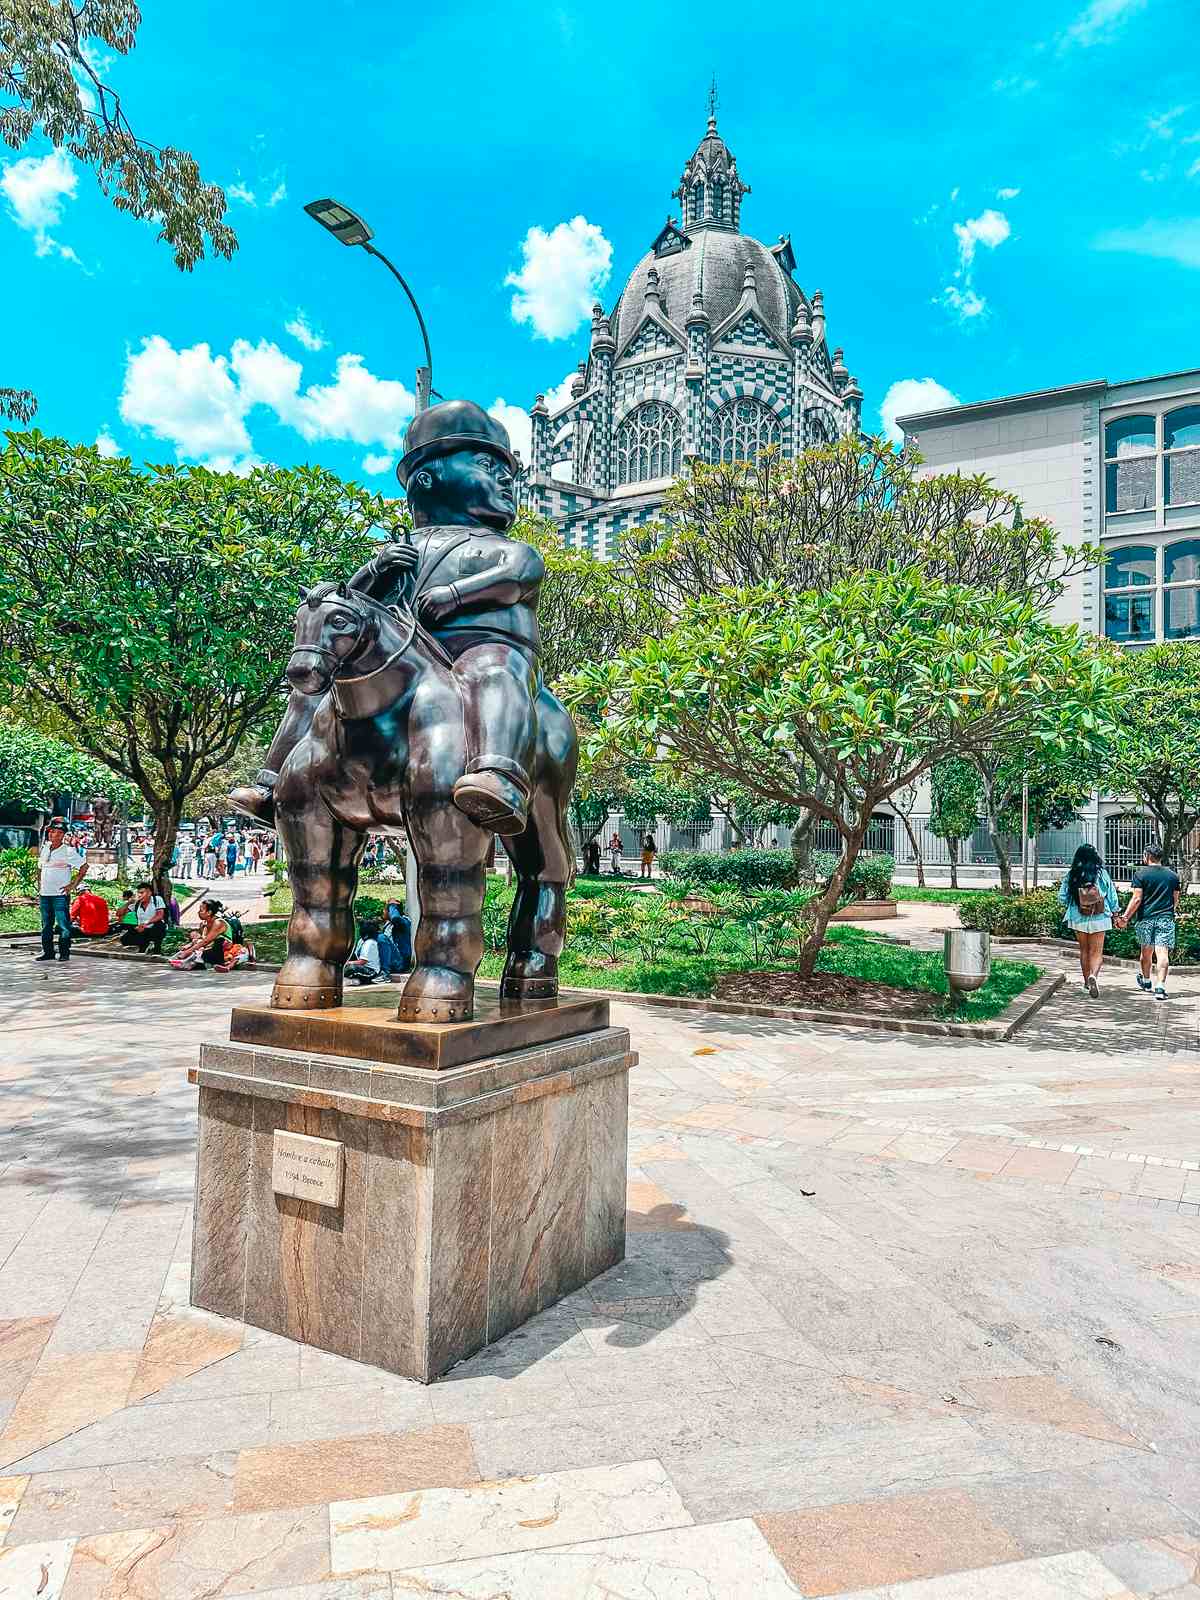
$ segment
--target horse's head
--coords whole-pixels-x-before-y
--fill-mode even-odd
[[[378,638],[379,616],[377,609],[349,590],[344,583],[326,583],[305,591],[297,614],[293,649],[285,674],[292,687],[306,694],[323,693],[338,674]]]

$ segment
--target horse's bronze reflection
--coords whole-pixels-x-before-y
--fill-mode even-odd
[[[420,918],[415,941],[416,967],[402,991],[399,1015],[410,1020],[460,1020],[471,1016],[475,972],[482,955],[482,906],[490,832],[472,822],[454,802],[454,789],[467,764],[464,698],[449,655],[409,612],[384,607],[338,584],[309,591],[298,611],[294,649],[286,673],[294,689],[325,694],[309,729],[284,762],[273,792],[277,826],[287,854],[294,906],[288,932],[288,956],[274,986],[273,1006],[326,1008],[340,1002],[342,965],[352,944],[352,906],[367,833],[408,833],[418,866]],[[506,841],[517,875],[502,993],[513,999],[557,994],[557,959],[563,944],[565,896],[573,861],[565,825],[565,810],[574,777],[577,738],[568,712],[540,682],[536,702],[536,735],[528,820],[522,832]]]

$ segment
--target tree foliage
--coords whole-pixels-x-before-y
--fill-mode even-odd
[[[405,520],[395,506],[321,469],[258,469],[245,479],[197,468],[156,467],[145,471],[36,432],[13,434],[0,458],[0,682],[14,701],[38,706],[38,723],[137,785],[155,821],[157,873],[168,858],[182,806],[277,709],[301,586],[353,571],[370,552],[372,527],[397,533]]]
[[[577,675],[569,693],[592,727],[592,748],[617,748],[633,759],[661,760],[665,748],[675,768],[742,785],[763,799],[809,811],[831,822],[843,840],[842,855],[824,893],[814,901],[813,930],[803,952],[804,970],[810,970],[827,922],[878,806],[948,756],[1006,738],[1034,746],[1099,741],[1112,723],[1112,674],[1103,655],[1076,631],[1040,621],[1032,601],[985,589],[967,589],[912,570],[856,572],[815,593],[778,586],[718,593],[688,603],[671,626],[618,659],[593,665]]]
[[[929,821],[930,831],[947,842],[950,860],[952,886],[958,887],[957,872],[961,842],[971,836],[978,822],[981,800],[981,783],[977,768],[967,758],[951,756],[933,766],[930,775],[931,809]]]
[[[56,796],[65,793],[82,798],[103,797],[113,801],[133,798],[134,787],[121,779],[109,768],[62,741],[7,716],[0,726],[0,806],[43,811],[53,804]]]
[[[625,540],[621,556],[642,589],[669,613],[722,587],[741,589],[784,581],[801,590],[823,591],[852,573],[910,568],[936,580],[1047,604],[1061,592],[1068,577],[1102,559],[1095,546],[1063,547],[1049,522],[1023,516],[1019,500],[984,477],[955,474],[921,475],[919,454],[909,449],[901,453],[883,439],[849,439],[784,460],[768,450],[754,463],[699,465],[666,496],[660,540],[649,540],[642,529]]]
[[[13,102],[0,108],[0,136],[10,148],[19,149],[37,132],[93,170],[100,186],[118,211],[159,223],[159,237],[170,245],[178,268],[189,271],[205,253],[206,241],[215,253],[229,259],[237,248],[236,235],[223,219],[227,200],[220,187],[203,182],[196,160],[183,149],[153,144],[133,131],[119,93],[105,80],[100,63],[108,51],[124,57],[134,48],[142,14],[132,0],[16,0],[0,9],[0,93]]]
[[[1165,643],[1121,654],[1121,670],[1124,692],[1112,763],[1106,773],[1107,782],[1116,792],[1134,795],[1155,819],[1165,855],[1176,862],[1185,837],[1200,821],[1200,644],[1182,641]]]
[[[566,546],[551,521],[521,512],[511,534],[531,544],[541,552],[546,569],[538,611],[541,640],[541,666],[546,682],[552,687],[591,661],[606,659],[640,635],[640,609],[637,594],[615,582],[613,567],[585,550]]]

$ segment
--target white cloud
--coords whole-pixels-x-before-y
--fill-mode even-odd
[[[368,453],[363,459],[361,464],[363,472],[370,476],[380,475],[388,472],[392,466],[394,458],[392,454],[384,454]]]
[[[532,429],[530,417],[521,407],[508,402],[498,396],[488,410],[489,414],[502,424],[508,432],[513,451],[520,456],[526,468],[530,465],[532,453]]]
[[[610,277],[612,247],[600,228],[579,215],[546,231],[538,226],[530,227],[521,245],[523,263],[519,272],[509,272],[504,284],[517,290],[511,301],[511,314],[518,323],[530,323],[536,336],[550,340],[568,337],[585,321],[597,296]]]
[[[106,425],[103,425],[95,441],[95,448],[100,456],[106,458],[115,458],[122,455],[122,451]]]
[[[266,202],[268,208],[273,208],[287,198],[287,191],[286,182],[280,181],[268,198]]]
[[[256,206],[257,202],[254,192],[246,185],[239,181],[228,185],[225,192],[230,199],[238,201],[252,207]]]
[[[1012,187],[1002,187],[997,192],[997,198],[1001,200],[1010,200],[1018,197],[1021,192],[1020,188]]]
[[[1131,253],[1157,259],[1168,260],[1187,267],[1200,268],[1200,218],[1183,218],[1174,220],[1148,221],[1137,227],[1111,230],[1099,236],[1094,242],[1094,248],[1107,252]]]
[[[906,378],[893,382],[886,392],[880,407],[880,417],[885,434],[889,439],[898,444],[903,442],[903,432],[898,423],[898,417],[957,406],[961,403],[959,398],[937,381],[927,378]]]
[[[970,267],[973,262],[977,245],[981,244],[993,250],[1010,237],[1011,227],[1004,214],[988,207],[977,218],[969,218],[963,223],[954,225],[954,231],[958,241],[960,264],[965,268]]]
[[[1186,175],[1189,179],[1200,175],[1200,159],[1197,159],[1189,168]]]
[[[74,250],[57,242],[49,232],[62,221],[64,201],[75,196],[78,180],[78,171],[73,161],[62,151],[55,150],[42,157],[28,157],[5,163],[0,174],[0,189],[6,198],[12,218],[19,227],[33,235],[36,255],[42,257],[54,254],[81,264]]]
[[[956,313],[960,320],[968,321],[982,315],[987,307],[987,300],[970,287],[962,290],[952,284],[944,289],[941,298],[941,303]]]
[[[572,387],[578,375],[577,370],[572,368],[558,384],[551,387],[545,394],[545,403],[551,416],[565,407],[572,399]]]
[[[308,441],[339,440],[396,451],[414,408],[414,396],[402,382],[375,377],[356,353],[341,354],[336,363],[333,382],[302,387],[302,365],[269,341],[235,340],[229,356],[214,355],[204,342],[177,352],[161,334],[143,339],[141,351],[129,354],[120,405],[123,420],[173,444],[178,459],[198,459],[221,470],[247,470],[257,462],[246,420],[253,408],[261,406]]]
[[[327,341],[313,330],[304,311],[300,310],[293,319],[285,323],[285,331],[294,337],[309,351],[318,351],[324,347]]]
[[[1011,76],[999,78],[994,81],[992,87],[994,92],[1021,95],[1031,92],[1039,86],[1037,79],[1019,73]]]
[[[1123,24],[1145,6],[1147,0],[1091,0],[1059,40],[1060,49],[1075,45],[1085,47],[1110,42]]]

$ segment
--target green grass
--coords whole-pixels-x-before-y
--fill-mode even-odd
[[[968,900],[973,896],[988,891],[981,889],[958,889],[937,887],[933,888],[893,883],[892,898],[901,901],[956,905]]]

